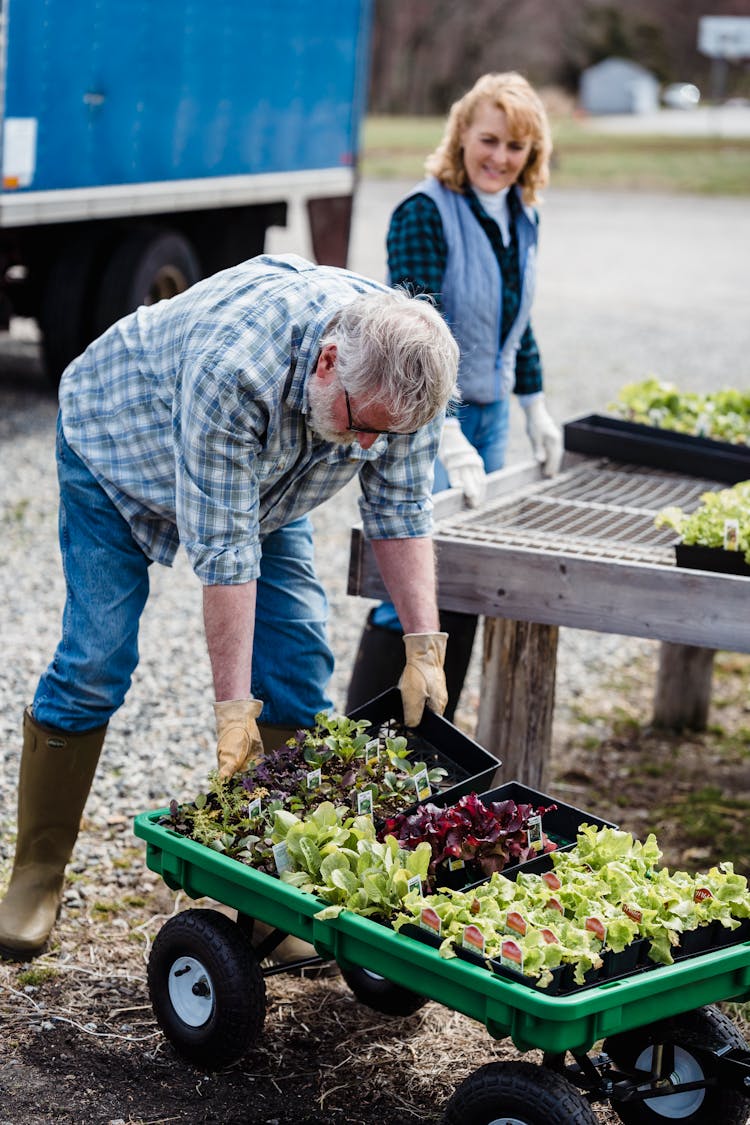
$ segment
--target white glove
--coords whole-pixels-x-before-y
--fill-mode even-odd
[[[561,429],[553,420],[547,411],[543,394],[538,394],[521,403],[526,415],[526,429],[536,459],[543,467],[544,477],[554,477],[559,470],[563,451],[563,441]]]
[[[460,488],[463,492],[465,501],[468,507],[472,508],[480,506],[484,498],[486,489],[486,475],[481,457],[462,432],[458,419],[453,417],[445,420],[439,444],[438,457],[446,471],[451,487]]]

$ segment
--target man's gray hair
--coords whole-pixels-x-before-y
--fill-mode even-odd
[[[336,369],[340,381],[362,408],[377,400],[391,410],[400,430],[413,431],[426,424],[458,397],[457,380],[459,349],[446,323],[429,299],[408,296],[405,292],[395,289],[359,296],[341,310],[328,325],[322,345],[335,342],[337,349]]]

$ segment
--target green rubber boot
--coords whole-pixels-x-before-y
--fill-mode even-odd
[[[106,732],[106,726],[82,733],[69,733],[41,727],[26,708],[23,721],[23,743],[18,792],[18,825],[14,864],[8,889],[0,905],[0,956],[21,961],[29,960],[43,952],[60,908],[65,871],[78,835],[81,817],[94,775]]]

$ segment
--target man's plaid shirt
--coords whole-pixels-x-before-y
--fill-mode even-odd
[[[322,440],[307,426],[308,382],[315,369],[325,329],[335,313],[357,296],[386,287],[343,270],[316,266],[292,255],[259,257],[199,283],[178,297],[139,309],[110,328],[67,369],[59,389],[64,434],[132,528],[132,534],[149,558],[169,566],[181,541],[202,584],[238,584],[258,577],[261,537],[314,509],[359,473],[362,492],[360,507],[366,536],[376,538],[404,538],[429,535],[432,529],[431,486],[442,415],[412,436],[382,436],[366,451],[356,443],[340,446]]]
[[[405,200],[394,212],[387,237],[388,260],[391,285],[403,285],[409,292],[430,294],[441,308],[441,293],[448,251],[440,215],[436,204],[425,194],[416,194]],[[511,213],[511,237],[508,247],[504,247],[497,223],[487,215],[473,191],[469,189],[466,194],[469,206],[488,237],[499,264],[503,281],[502,292],[501,347],[516,317],[520,301],[520,280],[518,246],[515,224],[520,205],[514,191],[508,192],[508,203]],[[518,394],[529,394],[541,391],[543,382],[541,359],[530,323],[524,332],[516,358],[514,391]]]

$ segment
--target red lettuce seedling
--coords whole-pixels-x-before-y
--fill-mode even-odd
[[[413,813],[399,813],[387,819],[379,834],[381,840],[387,835],[393,835],[401,847],[412,850],[423,841],[429,842],[433,853],[428,873],[431,882],[438,878],[438,867],[454,859],[475,865],[483,877],[508,866],[518,864],[538,854],[529,844],[527,828],[530,818],[544,815],[558,806],[538,807],[509,800],[484,804],[475,793],[470,793],[448,808],[440,808],[431,803],[420,805]],[[543,852],[555,851],[556,845],[542,832]]]

